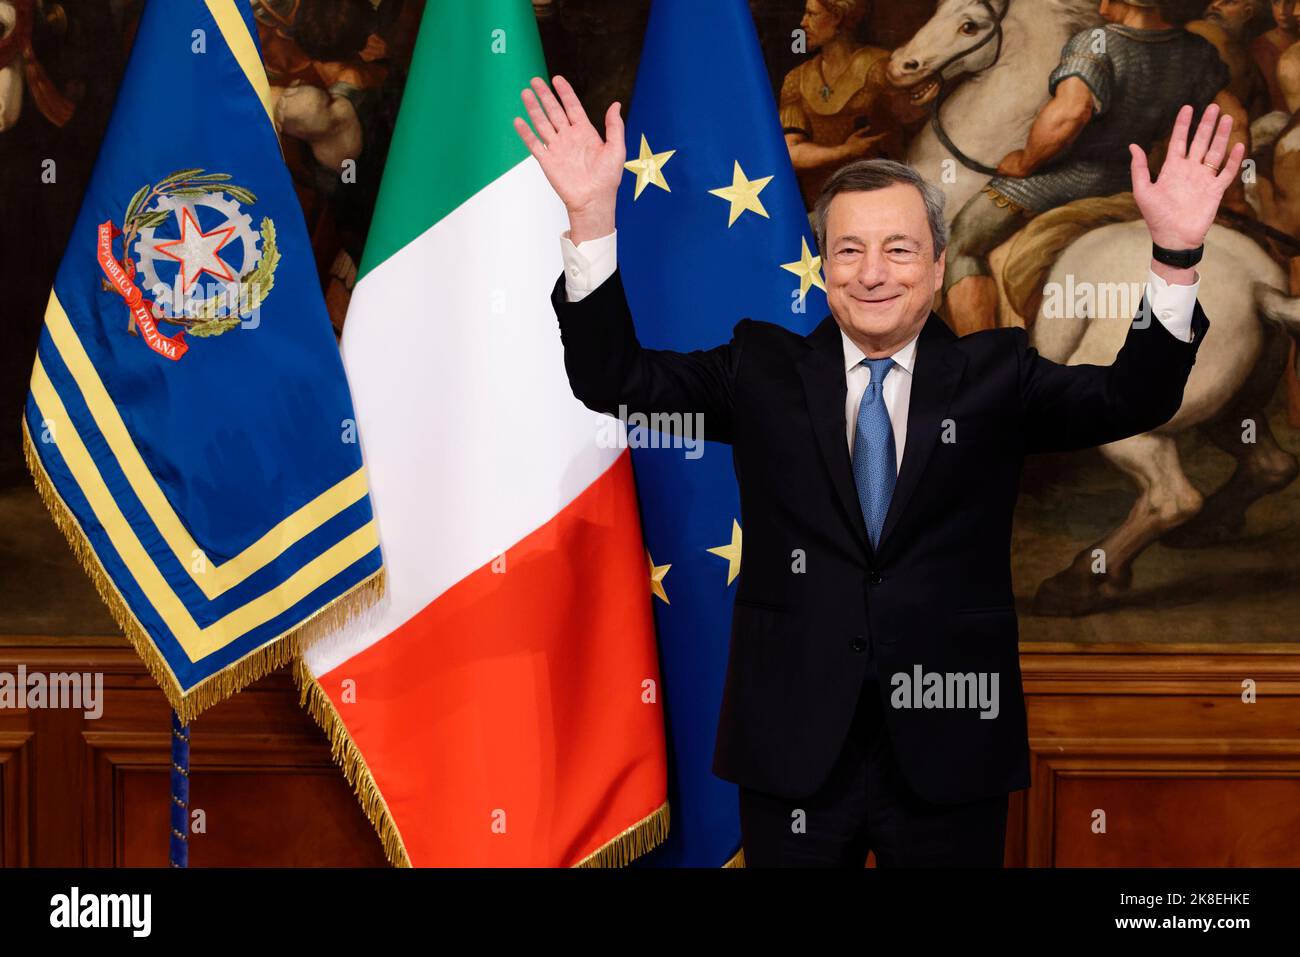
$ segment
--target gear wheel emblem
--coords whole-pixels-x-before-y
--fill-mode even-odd
[[[138,189],[128,202],[120,227],[111,220],[96,225],[95,257],[103,273],[102,290],[118,294],[127,310],[126,331],[163,358],[178,362],[191,347],[186,335],[201,339],[220,336],[235,329],[253,330],[261,324],[260,308],[273,289],[280,258],[275,223],[269,216],[262,216],[255,229],[253,217],[244,210],[258,203],[255,192],[234,182],[231,174],[194,168],[175,171]],[[121,259],[114,247],[121,237]]]
[[[231,241],[222,250],[222,258],[228,262],[237,275],[245,275],[260,262],[259,234],[252,228],[252,219],[235,200],[215,193],[209,193],[200,197],[161,195],[150,211],[168,211],[173,232],[179,230],[183,211],[187,209],[197,222],[202,222],[196,207],[206,207],[222,215],[221,227],[235,227]],[[159,261],[175,267],[175,260],[158,251],[156,247],[160,227],[146,227],[141,229],[133,250],[139,271],[140,285],[154,295],[161,311],[167,312],[167,304],[175,300],[173,283],[161,279],[156,266]],[[239,314],[240,283],[236,280],[220,283],[216,304],[230,314]],[[228,251],[242,247],[242,259],[236,262]]]

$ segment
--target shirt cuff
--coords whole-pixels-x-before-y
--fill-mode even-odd
[[[1150,269],[1147,276],[1148,300],[1154,315],[1174,337],[1185,342],[1192,342],[1191,326],[1200,280],[1199,272],[1195,272],[1195,280],[1190,284],[1171,284]]]
[[[616,266],[617,230],[603,237],[584,241],[576,246],[569,238],[569,231],[565,230],[561,236],[561,248],[564,265],[566,294],[569,302],[579,301],[599,286],[614,273]]]

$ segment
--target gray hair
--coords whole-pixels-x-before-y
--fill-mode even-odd
[[[826,261],[826,221],[831,201],[838,193],[881,190],[897,183],[906,183],[915,187],[921,194],[926,210],[936,261],[949,243],[949,229],[944,217],[945,196],[942,191],[928,182],[912,166],[884,158],[856,160],[838,169],[825,184],[815,204],[813,222],[817,245],[822,259]]]

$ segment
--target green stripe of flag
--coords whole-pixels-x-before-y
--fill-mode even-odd
[[[359,278],[394,254],[478,191],[530,155],[512,126],[513,116],[527,117],[519,94],[533,76],[546,76],[544,58],[531,0],[429,0],[423,17],[359,273]],[[476,108],[467,112],[456,101],[468,97]]]

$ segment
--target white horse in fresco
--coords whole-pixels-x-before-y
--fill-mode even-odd
[[[940,0],[937,10],[908,43],[893,52],[888,65],[888,77],[895,85],[912,91],[913,104],[926,106],[940,94],[940,84],[952,90],[939,111],[940,123],[951,141],[970,158],[993,169],[1008,152],[1024,147],[1034,117],[1048,98],[1047,77],[1060,61],[1061,51],[1068,39],[1081,29],[1102,24],[1098,0]],[[907,159],[928,180],[945,191],[947,216],[950,221],[972,195],[976,194],[991,176],[965,168],[928,123],[910,143]]]
[[[1199,299],[1213,325],[1199,352],[1177,414],[1158,430],[1101,447],[1101,454],[1135,483],[1139,495],[1120,526],[1080,551],[1069,566],[1040,585],[1032,608],[1040,614],[1079,615],[1105,607],[1130,587],[1133,561],[1154,540],[1185,547],[1229,540],[1241,532],[1249,504],[1291,482],[1297,474],[1296,458],[1276,445],[1264,412],[1284,368],[1288,341],[1282,332],[1285,277],[1280,267],[1249,237],[1215,225],[1207,237]],[[941,123],[951,142],[970,158],[993,168],[1007,152],[1023,147],[1034,116],[1047,99],[1046,81],[1069,35],[1100,22],[1096,0],[942,0],[934,16],[890,60],[890,79],[914,91],[914,102],[927,103],[939,93],[938,76],[947,84],[965,78],[940,109]],[[1089,231],[1061,251],[1047,282],[1100,288],[1143,281],[1150,252],[1149,236],[1142,221],[1112,223]],[[1109,316],[1096,304],[1065,322],[1050,317],[1040,308],[1029,333],[1040,354],[1057,362],[1109,364],[1121,348],[1133,314]],[[966,169],[929,126],[912,144],[908,160],[946,192],[950,219],[990,177]],[[1194,427],[1238,460],[1230,480],[1206,499],[1188,480],[1177,455],[1176,436]],[[1261,317],[1260,302],[1269,301],[1271,323]]]

